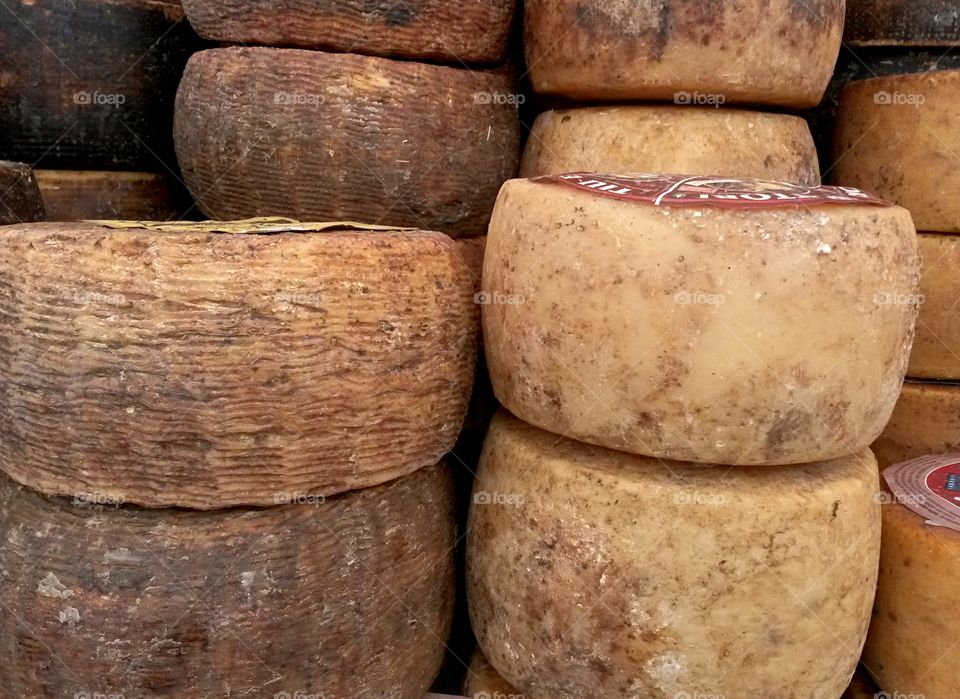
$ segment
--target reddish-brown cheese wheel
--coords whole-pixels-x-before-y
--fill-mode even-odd
[[[763,2],[706,2],[699,0],[526,0],[524,7],[524,43],[533,89],[540,93],[584,100],[667,100],[685,104],[756,103],[802,108],[818,104],[833,73],[840,46],[844,16],[844,0],[767,0]]]
[[[439,667],[450,626],[454,594],[454,493],[447,467],[441,463],[385,485],[303,503],[262,509],[239,508],[207,513],[179,510],[146,510],[44,497],[0,476],[0,571],[3,582],[4,614],[0,615],[0,685],[4,697],[144,697],[169,698],[322,696],[331,699],[422,699]]]
[[[515,174],[519,160],[520,130],[513,77],[506,72],[477,71],[364,56],[289,49],[227,48],[200,52],[191,57],[178,93],[175,132],[178,157],[187,184],[204,214],[219,219],[280,215],[306,220],[346,220],[440,230],[456,236],[483,235],[500,185]]]
[[[225,42],[274,46],[288,46],[384,56],[392,56],[457,64],[468,63],[493,63],[504,59],[517,0],[470,0],[464,3],[445,0],[339,0],[332,2],[317,2],[313,0],[184,0],[183,6],[191,25],[202,37]]]
[[[329,494],[378,484],[436,462],[454,445],[468,406],[476,362],[479,313],[474,298],[476,281],[453,240],[439,232],[335,230],[321,233],[230,234],[205,231],[171,232],[105,228],[89,224],[30,224],[6,229],[0,239],[0,464],[17,481],[52,494],[92,493],[147,506],[176,506],[212,509],[236,505],[272,505],[305,494]]]
[[[77,221],[91,219],[127,219],[153,221],[178,220],[191,213],[192,201],[183,186],[172,176],[158,173],[118,171],[52,170],[38,170],[36,176],[47,212],[47,221]]]
[[[46,219],[46,213],[35,173],[27,164],[0,160],[0,225],[41,221]]]

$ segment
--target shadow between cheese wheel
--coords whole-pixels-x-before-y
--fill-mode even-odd
[[[463,690],[463,695],[469,699],[508,699],[512,697],[521,698],[523,694],[503,679],[492,666],[484,655],[482,649],[478,648],[471,657]]]
[[[508,182],[501,191],[490,227],[484,264],[484,343],[493,386],[500,402],[521,419],[560,435],[634,453],[695,462],[758,465],[800,463],[839,457],[867,447],[881,432],[892,411],[904,377],[917,314],[919,273],[916,237],[908,212],[851,189],[802,187],[784,183],[726,178],[649,175],[619,176],[575,174]]]
[[[853,675],[867,630],[874,594],[880,545],[879,480],[876,461],[867,448],[833,461],[765,469],[701,466],[640,457],[559,438],[500,411],[489,432],[474,492],[467,543],[467,580],[472,622],[479,642],[491,664],[528,699],[715,696],[799,698],[841,696]]]
[[[82,170],[37,170],[36,177],[47,211],[47,221],[78,221],[90,219],[129,219],[155,221],[179,220],[191,211],[192,201],[182,184],[172,176],[158,173],[143,172]]]
[[[887,699],[884,697],[878,697],[879,690],[867,672],[861,667],[859,667],[850,685],[841,699]]]
[[[479,314],[474,299],[476,278],[457,242],[440,233],[410,230],[361,230],[342,225],[267,221],[218,224],[33,224],[6,228],[0,238],[0,444],[0,467],[20,482],[50,494],[84,494],[153,507],[175,506],[214,509],[236,505],[271,505],[378,484],[437,462],[454,445],[467,409],[476,361]]]
[[[44,205],[38,185],[37,178],[30,166],[24,163],[0,161],[0,225],[5,225],[45,220],[46,214]]]
[[[260,509],[234,509],[208,513],[78,505],[37,494],[0,475],[0,568],[4,576],[4,613],[0,619],[0,684],[7,696],[121,695],[131,697],[179,697],[264,696],[323,696],[332,699],[375,697],[422,699],[439,667],[450,623],[454,592],[453,544],[455,539],[453,489],[447,466],[440,464],[384,485],[306,504]]]

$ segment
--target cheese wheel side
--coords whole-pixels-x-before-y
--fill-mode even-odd
[[[960,385],[945,383],[928,383],[908,381],[904,385],[891,417],[883,432],[872,446],[881,466],[885,468],[894,464],[921,456],[950,453],[960,447]]]
[[[68,170],[37,170],[36,176],[47,212],[47,220],[64,222],[87,220],[137,220],[152,221],[179,220],[189,213],[193,204],[184,187],[172,176],[152,172]]]
[[[934,379],[949,380],[960,379],[960,292],[960,282],[955,271],[960,267],[960,239],[954,236],[923,233],[917,236],[922,261],[920,313],[917,324],[916,337],[908,369],[908,376],[920,379]]]

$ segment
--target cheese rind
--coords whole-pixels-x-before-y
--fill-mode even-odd
[[[524,45],[533,88],[539,93],[585,100],[676,100],[681,104],[701,104],[696,100],[721,98],[726,102],[780,105],[798,108],[814,106],[820,100],[832,74],[840,46],[844,16],[844,0],[772,0],[762,3],[705,3],[700,0],[656,0],[650,3],[625,0],[527,0],[524,4]]]
[[[20,482],[50,494],[93,493],[144,506],[213,509],[239,505],[274,505],[305,494],[326,495],[385,482],[437,462],[455,443],[467,409],[476,363],[479,313],[474,298],[476,279],[456,241],[438,232],[335,230],[323,233],[240,234],[112,229],[89,224],[63,223],[8,227],[0,238],[0,422],[0,467]]]
[[[960,201],[956,196],[960,183],[960,157],[955,152],[960,143],[960,113],[956,108],[960,95],[960,69],[873,78],[852,82],[843,89],[837,121],[834,177],[837,182],[871,191],[909,210],[919,231],[954,233],[960,232]]]
[[[149,172],[78,170],[37,170],[36,177],[47,211],[47,221],[76,221],[92,219],[127,219],[151,221],[179,220],[191,212],[192,202],[184,187],[172,176]]]
[[[519,697],[523,694],[503,679],[484,656],[482,650],[478,648],[471,657],[464,686],[463,693],[468,699],[508,699],[512,696]]]
[[[46,219],[46,213],[35,173],[28,164],[0,160],[0,225],[41,221]]]
[[[366,0],[352,0],[318,3],[314,0],[183,0],[184,9],[192,27],[204,38],[225,42],[274,46],[287,46],[376,55],[460,63],[495,63],[504,58],[517,0],[476,0],[465,3],[452,3],[447,0],[418,0],[414,2],[370,2]]]
[[[894,464],[921,456],[950,453],[960,448],[960,385],[945,383],[928,383],[908,381],[904,385],[889,422],[881,435],[872,446],[881,466],[885,468]]]
[[[508,101],[516,92],[514,77],[506,71],[481,71],[355,55],[268,48],[223,48],[199,52],[190,58],[178,92],[174,130],[177,152],[184,178],[200,209],[211,218],[228,219],[279,215],[305,220],[346,220],[444,231],[458,237],[484,234],[499,186],[516,173],[520,152],[520,126],[516,103]]]
[[[467,583],[472,622],[480,644],[491,664],[529,699],[562,697],[713,696],[803,699],[841,695],[854,672],[870,618],[880,545],[877,463],[868,449],[830,462],[764,469],[707,467],[635,456],[556,437],[500,412],[490,429],[474,491],[467,541]]]
[[[960,606],[960,591],[956,583],[960,576],[960,533],[945,528],[927,526],[922,517],[900,504],[888,504],[883,507],[883,538],[877,596],[870,631],[864,652],[864,662],[876,679],[882,691],[900,696],[922,696],[928,699],[949,699],[960,696],[960,682],[955,671],[960,658],[960,649],[956,644],[956,611]]]
[[[917,323],[916,337],[908,368],[908,376],[920,379],[932,379],[951,380],[960,379],[960,281],[956,272],[960,265],[960,240],[957,236],[922,233],[917,237],[922,261],[921,288],[922,303]]]
[[[524,153],[520,173],[523,178],[578,172],[649,173],[702,173],[793,182],[810,185],[821,184],[816,149],[807,123],[800,117],[749,111],[657,106],[616,106],[547,111],[537,117]]]
[[[919,277],[915,234],[908,212],[894,207],[830,205],[759,210],[658,207],[586,193],[553,183],[515,180],[504,185],[491,222],[484,268],[484,331],[487,360],[497,398],[518,417],[547,430],[584,441],[636,453],[690,461],[736,464],[799,463],[842,456],[867,446],[882,432],[899,393],[911,346]]]
[[[385,485],[301,504],[257,509],[236,508],[217,512],[164,511],[86,504],[45,497],[0,476],[0,570],[4,571],[4,604],[7,612],[0,617],[0,683],[6,696],[38,697],[73,696],[82,687],[96,687],[102,695],[192,697],[255,696],[263,692],[304,696],[321,688],[327,698],[387,697],[422,699],[439,668],[451,622],[455,583],[455,494],[447,466],[438,464]]]
[[[844,38],[845,43],[852,46],[907,46],[916,47],[955,46],[960,39],[960,9],[954,0],[847,0],[847,11]]]

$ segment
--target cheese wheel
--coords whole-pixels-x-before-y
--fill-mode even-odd
[[[217,512],[161,511],[102,505],[79,506],[67,500],[46,498],[0,477],[0,569],[4,578],[4,613],[0,619],[0,682],[5,696],[48,697],[125,696],[129,697],[322,696],[332,699],[374,698],[422,699],[439,667],[449,629],[454,593],[454,497],[448,470],[441,464],[385,485],[310,503],[259,509],[234,509]]]
[[[473,299],[475,280],[447,235],[418,231],[331,231],[323,233],[215,234],[201,223],[179,230],[110,229],[88,224],[32,224],[6,229],[0,239],[0,393],[0,467],[22,483],[51,494],[93,493],[146,506],[177,506],[209,509],[240,505],[273,505],[308,494],[326,495],[382,483],[438,461],[455,442],[467,408],[476,360],[479,313]]]
[[[916,337],[908,369],[908,375],[915,378],[930,379],[960,379],[960,299],[960,283],[955,272],[960,265],[960,240],[951,235],[919,234],[918,239],[922,262],[921,289],[921,303],[916,332]]]
[[[456,63],[493,63],[504,59],[517,0],[474,0],[464,3],[451,3],[446,0],[421,0],[398,2],[371,2],[367,0],[342,0],[319,3],[309,0],[184,0],[183,6],[191,25],[203,37],[217,41],[274,46],[288,46]]]
[[[903,505],[891,503],[883,507],[883,538],[877,596],[871,627],[864,653],[864,664],[869,667],[881,689],[892,697],[922,696],[926,699],[952,699],[960,695],[960,680],[955,671],[960,658],[960,646],[956,645],[957,610],[960,606],[960,588],[956,585],[960,575],[960,534],[947,528],[926,526],[923,518]]]
[[[960,448],[960,385],[947,383],[929,383],[906,381],[888,424],[872,447],[881,465],[885,467],[920,456],[949,453]]]
[[[45,217],[45,212],[36,177],[29,165],[23,163],[0,161],[0,225],[5,225],[24,222],[42,221]]]
[[[867,629],[875,587],[880,541],[877,465],[869,449],[829,462],[765,469],[706,467],[639,457],[559,438],[500,413],[490,429],[474,492],[467,543],[467,582],[473,627],[488,659],[527,699],[721,696],[796,699],[841,696],[853,674]]]
[[[688,107],[632,106],[571,109],[548,111],[537,117],[524,153],[520,174],[524,178],[573,172],[707,173],[785,181],[817,186],[820,182],[819,164],[810,129],[802,118],[778,114]]]
[[[801,108],[817,105],[830,79],[840,47],[844,17],[844,0],[771,0],[761,3],[705,3],[700,0],[657,0],[651,3],[601,0],[527,0],[524,4],[525,50],[533,88],[536,92],[585,100],[674,100],[681,104],[757,103]]]
[[[147,172],[52,170],[38,170],[36,176],[47,211],[47,221],[77,221],[91,219],[128,219],[154,221],[181,219],[191,211],[192,203],[188,194],[179,182],[171,176]]]
[[[960,95],[960,71],[939,71],[928,73],[873,78],[849,83],[842,92],[837,124],[835,177],[837,182],[869,190],[910,210],[918,230],[934,232],[960,232],[960,203],[955,195],[960,183],[960,157],[954,152],[955,144],[960,144],[960,115],[956,108]]]
[[[855,46],[915,46],[929,47],[936,46],[953,47],[960,39],[960,7],[955,0],[847,0],[847,12],[844,38],[846,43]]]
[[[841,699],[878,699],[879,690],[867,672],[861,666],[857,671],[850,685]],[[879,699],[888,699],[890,698],[880,696]]]
[[[472,71],[389,59],[288,49],[228,48],[203,51],[191,57],[178,93],[175,132],[178,157],[188,186],[205,215],[220,219],[280,215],[313,220],[345,220],[433,229],[464,236],[483,234],[500,184],[514,175],[518,166],[520,130],[516,104],[498,103],[514,93],[513,78],[505,72]]]
[[[4,20],[0,25],[0,44],[3,48],[0,79],[5,98],[0,101],[0,157],[33,163],[35,167],[150,168],[175,165],[171,134],[174,98],[180,75],[198,40],[184,20],[179,0],[58,0],[54,2],[17,2],[5,4]]]
[[[836,205],[814,200],[803,207],[760,209],[660,206],[588,191],[595,183],[628,181],[599,175],[572,188],[557,181],[514,180],[504,185],[491,223],[483,272],[485,353],[499,401],[521,419],[558,434],[625,451],[680,460],[734,464],[786,464],[834,458],[866,447],[880,434],[894,406],[906,368],[916,314],[918,267],[915,233],[906,210],[865,204]],[[887,296],[914,298],[914,303],[886,303]]]
[[[471,658],[468,669],[463,691],[467,699],[509,699],[522,697],[522,693],[504,680],[497,672],[485,657],[481,649],[477,649]]]

